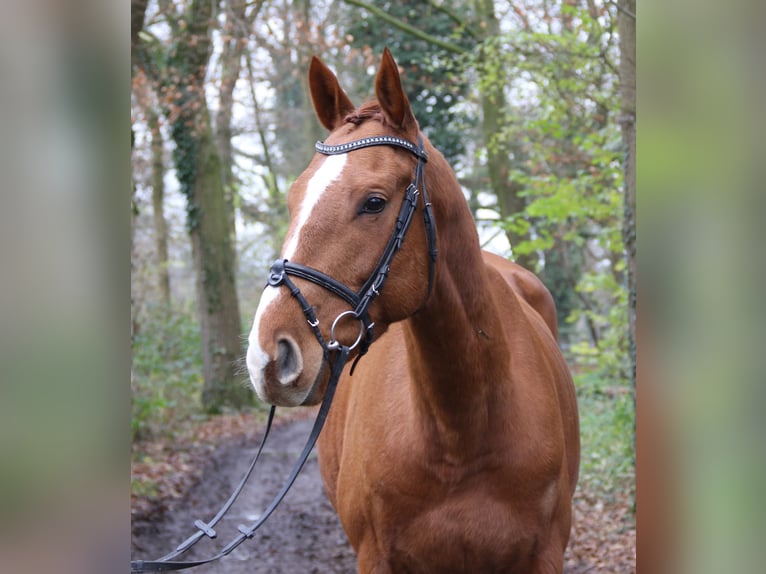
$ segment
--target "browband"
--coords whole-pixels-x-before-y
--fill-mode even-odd
[[[321,141],[316,141],[315,148],[317,152],[327,155],[335,155],[345,153],[367,147],[384,145],[400,147],[412,153],[421,160],[428,161],[428,156],[425,150],[404,139],[392,136],[373,136],[353,141],[348,143],[336,145],[328,145]]]

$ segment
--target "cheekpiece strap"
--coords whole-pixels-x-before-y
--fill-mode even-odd
[[[407,140],[392,136],[373,136],[338,145],[326,145],[321,141],[317,141],[315,145],[316,151],[325,155],[335,155],[345,153],[363,148],[383,145],[400,147],[410,152],[423,161],[427,161],[428,157],[426,151]]]

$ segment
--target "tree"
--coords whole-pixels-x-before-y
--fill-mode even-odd
[[[463,7],[462,12],[451,8],[447,2],[428,2],[429,6],[447,16],[452,26],[448,32],[444,29],[429,29],[429,25],[415,27],[390,11],[361,0],[345,0],[347,4],[360,7],[405,33],[431,46],[432,50],[438,50],[462,57],[463,75],[471,68],[479,75],[477,85],[481,110],[481,130],[486,151],[486,170],[490,190],[497,199],[497,205],[502,218],[521,213],[524,206],[523,188],[510,177],[519,154],[513,154],[512,143],[497,136],[506,122],[507,98],[505,89],[507,84],[507,71],[504,67],[495,65],[498,60],[493,56],[495,41],[501,34],[493,0],[474,0]],[[507,228],[507,233],[515,261],[527,268],[535,270],[537,258],[528,252],[520,252],[516,247],[530,236],[514,228]],[[428,114],[419,117],[428,118]]]
[[[222,31],[223,50],[220,58],[221,72],[219,91],[219,105],[216,117],[215,127],[216,143],[221,161],[226,217],[231,235],[231,244],[236,245],[235,205],[236,183],[233,170],[232,128],[233,94],[236,83],[240,75],[247,25],[245,18],[245,2],[241,0],[231,0],[223,4],[226,19]]]
[[[283,152],[279,158],[273,152],[271,159],[280,176],[290,182],[304,170],[314,155],[313,142],[324,137],[325,133],[316,119],[310,100],[306,71],[320,37],[319,30],[327,24],[327,15],[323,15],[325,21],[316,21],[322,17],[315,9],[313,0],[290,0],[271,5],[270,17],[277,23],[266,25],[265,34],[259,35],[259,47],[268,51],[269,55],[268,65],[261,72],[274,92],[274,105],[271,111],[273,136]]]
[[[636,43],[635,0],[619,0],[618,5],[618,27],[620,39],[620,62],[619,67],[621,102],[621,111],[620,120],[624,150],[624,241],[626,249],[628,304],[628,331],[631,366],[631,382],[635,388],[636,368],[636,230],[636,174],[635,170],[636,152],[636,134],[635,130],[636,114],[636,63],[635,59]]]
[[[157,275],[160,298],[165,310],[170,310],[171,296],[168,251],[167,225],[164,214],[164,140],[161,133],[159,117],[156,111],[152,108],[147,108],[147,126],[150,132],[151,138],[152,173],[151,177],[152,185],[152,199],[154,230],[155,234]]]
[[[211,49],[210,28],[214,20],[214,3],[206,0],[191,0],[180,14],[169,6],[164,14],[172,33],[166,43],[155,37],[147,41],[139,31],[134,48],[134,59],[152,80],[159,94],[175,146],[173,157],[180,186],[187,201],[187,227],[191,238],[198,314],[200,321],[204,378],[202,401],[207,411],[215,412],[225,405],[240,407],[250,402],[249,390],[235,379],[235,365],[242,352],[240,341],[241,328],[234,269],[234,247],[225,197],[224,170],[216,144],[205,96],[205,76]],[[146,1],[136,0],[131,4],[134,14],[146,11]]]
[[[573,333],[569,323],[582,323],[588,340],[575,348],[587,355],[598,352],[611,375],[624,376],[624,320],[617,316],[624,308],[622,220],[617,206],[621,200],[622,180],[619,141],[615,61],[617,57],[614,6],[597,0],[565,0],[548,3],[513,3],[502,28],[499,7],[491,0],[476,0],[466,3],[430,2],[419,10],[408,9],[390,10],[359,0],[345,0],[390,24],[413,42],[417,40],[425,61],[440,53],[459,54],[463,77],[474,77],[485,148],[483,174],[496,203],[495,207],[504,223],[515,261],[538,272],[551,290],[556,301],[564,339]],[[420,13],[436,7],[449,14],[450,32],[431,24],[432,17],[416,28],[407,20],[411,12]],[[471,184],[475,191],[483,189],[481,171],[477,170]],[[393,36],[389,30],[376,36]]]
[[[508,62],[497,58],[498,41],[501,37],[493,0],[476,0],[478,28],[483,31],[481,44],[476,53],[476,65],[480,75],[480,99],[482,111],[482,121],[487,157],[487,168],[492,191],[497,201],[497,207],[501,218],[505,219],[523,214],[526,203],[523,184],[512,174],[523,166],[524,156],[521,148],[512,138],[504,137],[504,132],[510,121],[508,99],[506,93],[510,79]],[[532,271],[538,271],[538,258],[536,253],[520,249],[530,237],[529,230],[508,225],[506,231],[515,262]]]
[[[475,42],[472,37],[467,35],[454,38],[455,20],[460,18],[456,12],[448,11],[444,5],[438,7],[427,2],[416,8],[410,3],[390,1],[376,4],[375,8],[389,17],[409,26],[416,22],[420,31],[427,34],[426,38],[392,26],[380,26],[380,18],[372,13],[365,11],[348,18],[348,24],[345,29],[350,45],[364,52],[380,55],[387,46],[396,56],[397,63],[401,70],[405,89],[413,111],[423,131],[427,133],[431,141],[451,163],[457,162],[466,152],[466,127],[473,123],[462,103],[468,94],[469,83],[462,73],[462,64],[453,52],[430,42],[428,38],[437,38],[451,42],[462,51]]]
[[[524,185],[527,204],[522,216],[508,221],[513,226],[533,230],[534,237],[522,245],[522,249],[535,250],[545,255],[545,265],[541,275],[551,287],[559,308],[569,310],[568,323],[583,322],[588,338],[573,345],[575,351],[598,362],[610,379],[624,380],[628,376],[624,276],[625,270],[621,207],[623,199],[623,160],[620,143],[617,73],[616,16],[613,5],[567,0],[554,12],[550,4],[542,14],[530,14],[530,20],[548,22],[547,29],[529,29],[510,39],[514,61],[507,64],[516,74],[534,82],[535,96],[529,103],[519,108],[519,118],[505,139],[524,141],[526,165],[515,175]]]

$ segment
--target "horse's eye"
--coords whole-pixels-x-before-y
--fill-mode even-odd
[[[360,212],[366,214],[377,214],[383,211],[386,205],[386,201],[384,198],[377,196],[371,196],[366,200],[361,209]]]

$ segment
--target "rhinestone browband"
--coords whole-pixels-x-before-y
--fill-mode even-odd
[[[407,140],[391,136],[372,136],[343,144],[335,145],[327,145],[320,141],[316,141],[315,148],[317,152],[327,155],[334,155],[348,152],[367,147],[383,145],[396,146],[405,149],[424,161],[427,161],[428,157],[426,152]]]

